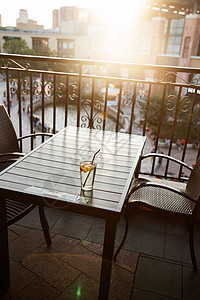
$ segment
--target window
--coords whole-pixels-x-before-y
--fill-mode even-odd
[[[63,42],[63,47],[61,48],[66,49],[67,49],[67,42]]]
[[[32,38],[32,48],[37,51],[44,53],[46,53],[48,49],[48,39],[40,38]]]
[[[196,56],[200,56],[200,37],[199,37],[197,51]]]
[[[169,34],[167,42],[166,54],[177,55],[181,54],[180,53],[181,44],[183,31],[184,25],[184,19],[172,19],[170,23],[169,24]]]
[[[48,41],[44,39],[42,41],[42,47],[48,47]]]
[[[74,47],[74,46],[73,42],[69,42],[69,49],[73,49]]]
[[[189,37],[185,37],[184,44],[183,55],[182,56],[183,58],[187,58],[188,56],[190,42],[191,38]]]

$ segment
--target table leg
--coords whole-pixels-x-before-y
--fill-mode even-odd
[[[6,201],[1,196],[0,201],[0,289],[4,290],[5,292],[10,286],[10,278],[9,261],[8,242],[7,222],[6,217]]]
[[[110,281],[111,277],[112,265],[112,261],[114,250],[115,238],[117,222],[113,222],[108,220],[106,220],[106,224],[104,240],[103,255],[102,259],[101,274],[100,280],[99,295],[99,300],[104,300],[108,299],[109,295]]]

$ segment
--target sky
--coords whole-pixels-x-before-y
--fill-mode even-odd
[[[53,9],[57,9],[63,6],[92,7],[91,8],[96,10],[107,22],[114,23],[121,23],[128,22],[130,18],[133,18],[134,14],[136,14],[139,8],[144,0],[123,0],[123,2],[115,0],[53,0],[55,1],[49,0],[50,1],[44,0],[1,0],[0,12],[2,19],[2,26],[16,26],[16,20],[19,16],[19,9],[26,9],[28,12],[28,18],[37,21],[38,25],[44,25],[44,29],[52,28],[52,13]],[[123,6],[120,4],[123,3]],[[111,15],[113,16],[111,19]]]
[[[81,7],[89,7],[92,1],[88,0],[53,0],[55,1],[49,0],[50,1],[42,0],[1,0],[0,12],[2,19],[2,26],[16,26],[16,20],[19,16],[19,9],[26,9],[28,12],[28,18],[36,21],[40,25],[44,25],[45,28],[52,28],[52,11],[61,7],[62,6],[72,6],[70,5]]]

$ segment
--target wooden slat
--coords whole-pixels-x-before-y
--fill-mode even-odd
[[[98,207],[103,209],[104,208],[111,210],[117,210],[118,204],[118,202],[109,201],[102,199],[95,198],[93,195],[92,199],[91,201],[91,197],[85,196],[86,199],[88,199],[89,203],[88,203],[81,201],[82,206],[83,204],[87,206],[98,208]],[[9,189],[17,192],[18,190],[19,192],[23,190],[26,193],[30,194],[41,195],[36,193],[38,192],[30,192],[32,186],[28,185],[24,185],[19,183],[11,183],[13,184],[9,184]],[[47,191],[41,198],[41,205],[43,204],[48,205],[49,201],[48,200],[50,197]],[[8,181],[1,180],[1,188],[3,188],[7,189],[8,187]],[[64,208],[65,205],[63,204],[62,206],[62,203],[59,207],[56,202],[54,208],[59,208],[57,207]],[[67,202],[67,199],[64,200],[63,201],[61,197],[61,201]],[[72,194],[70,195],[74,195],[76,194]],[[67,211],[67,206],[66,209]]]
[[[30,156],[39,160],[49,161],[48,162],[50,165],[52,161],[53,162],[65,164],[71,167],[70,169],[73,170],[79,170],[80,162],[80,160],[72,158],[69,158],[65,156],[61,157],[62,156],[52,156],[51,154],[41,153],[33,153],[33,154],[34,155]],[[110,164],[106,161],[103,161],[99,159],[97,161],[98,165],[97,166],[98,169],[114,171],[115,172],[120,172],[129,173],[131,168],[131,166],[125,166],[122,164],[118,165],[117,163],[115,164]]]
[[[74,178],[78,177],[80,172],[79,171],[75,171],[68,169],[62,168],[64,169],[59,168],[55,168],[52,166],[46,165],[48,166],[42,165],[42,172],[49,173],[47,174],[52,174],[62,176],[64,175],[65,177],[67,170],[70,176]],[[118,178],[115,177],[113,181],[113,177],[97,174],[96,173],[95,180],[96,181],[103,183],[105,182],[107,183],[116,185],[120,185],[124,186],[126,179]],[[31,170],[35,170],[35,164],[29,163],[26,161],[20,163],[20,168],[19,168],[16,166],[15,170],[19,169],[19,170],[23,172],[23,169],[30,171]]]
[[[63,156],[64,154],[68,157],[72,157],[72,155],[78,159],[82,158],[86,156],[89,158],[92,158],[94,153],[93,151],[87,151],[87,153],[86,154],[84,150],[81,150],[77,151],[72,148],[67,147],[65,148],[60,146],[47,144],[46,143],[45,148],[41,148],[36,152],[41,153],[49,153],[53,155],[54,151],[56,151],[56,154],[59,156]],[[99,160],[100,158],[105,160],[109,160],[109,162],[113,162],[114,163],[120,161],[118,162],[124,163],[128,163],[128,165],[135,160],[135,156],[137,153],[136,149],[134,154],[132,157],[128,157],[120,155],[114,155],[111,153],[105,153],[102,151],[101,150],[96,158],[96,160]]]
[[[15,169],[11,169],[7,174],[12,175],[18,175],[24,177],[31,178],[29,179],[33,180],[33,178],[38,179],[45,181],[52,181],[56,183],[61,183],[65,185],[67,181],[68,186],[69,185],[74,185],[78,187],[80,186],[80,184],[79,173],[74,176],[71,173],[71,171],[63,170],[64,171],[61,176],[61,174],[54,174],[54,168],[49,169],[48,173],[43,172],[43,168],[40,172],[34,170],[28,169],[24,169],[17,167]],[[98,177],[99,176],[95,176],[95,181],[94,188],[96,189],[103,190],[111,192],[121,193],[124,186],[122,181],[119,185],[114,184],[114,181],[112,184],[108,183],[107,182],[105,178],[104,177],[104,181],[99,182]]]
[[[5,173],[3,177],[1,178],[9,182],[9,186],[13,183],[17,183],[19,182],[24,185],[28,185],[37,187],[38,188],[43,188],[52,190],[60,192],[67,192],[79,195],[81,191],[80,185],[70,180],[70,183],[66,182],[56,182],[52,180],[50,177],[47,181],[30,177],[25,177],[12,174],[8,173]],[[113,190],[113,192],[104,191],[103,189],[100,190],[94,189],[93,192],[94,197],[97,198],[107,200],[111,200],[115,202],[119,202],[120,198],[120,193],[118,193]],[[66,176],[66,180],[68,179]]]
[[[51,165],[51,167],[53,167],[57,169],[68,169],[70,172],[71,170],[71,169],[70,165],[65,164],[61,162],[57,162],[53,161],[51,161],[50,165],[48,161],[32,157],[27,157],[26,162],[29,163],[35,164],[35,169],[40,170],[43,166],[47,166]],[[96,174],[104,176],[108,176],[114,178],[118,178],[127,179],[127,174],[129,173],[119,172],[113,172],[112,170],[108,170],[97,168]],[[79,173],[79,166],[78,165],[75,169],[71,171],[75,171]]]
[[[79,151],[83,152],[84,150],[85,155],[87,155],[87,151],[94,153],[100,148],[103,153],[108,154],[126,156],[130,157],[135,155],[136,152],[137,154],[137,146],[135,146],[127,147],[125,143],[117,146],[115,147],[110,145],[109,143],[105,144],[96,144],[98,145],[90,144],[85,142],[77,144],[65,141],[66,142],[64,142],[60,140],[54,140],[56,141],[52,141],[48,144],[56,145],[54,146],[59,146],[63,148],[76,149],[76,153],[79,153]]]

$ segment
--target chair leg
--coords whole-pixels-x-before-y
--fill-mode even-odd
[[[113,260],[116,261],[116,259],[125,241],[127,235],[129,222],[129,218],[127,215],[126,220],[126,224],[124,236],[117,250],[116,249],[116,254],[115,252]]]
[[[49,226],[45,215],[44,208],[43,206],[39,206],[39,210],[40,220],[43,231],[47,245],[48,246],[50,246],[52,242],[50,237],[49,230]]]
[[[197,270],[197,264],[195,255],[194,244],[194,221],[193,217],[190,221],[189,236],[189,242],[190,250],[191,258],[193,266],[193,269],[196,270]]]

